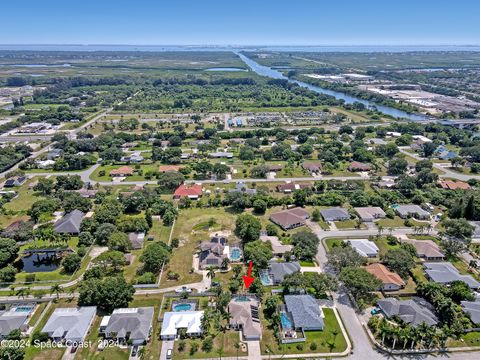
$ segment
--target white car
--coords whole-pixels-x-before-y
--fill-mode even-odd
[[[184,286],[183,287],[176,289],[175,290],[176,293],[191,293],[192,291],[192,289],[188,287]]]

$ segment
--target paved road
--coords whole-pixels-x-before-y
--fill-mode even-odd
[[[381,353],[374,348],[364,330],[361,319],[357,315],[344,289],[340,288],[339,291],[333,294],[334,302],[342,318],[353,345],[353,353],[347,357],[353,360],[384,360],[388,358],[392,358],[432,360],[441,357],[448,357],[449,360],[472,360],[477,358],[478,352],[474,353],[452,353],[440,355],[391,356]],[[374,229],[361,230],[333,231],[325,231],[316,223],[307,220],[308,227],[316,234],[320,241],[316,258],[318,264],[324,271],[327,260],[326,251],[323,242],[326,238],[337,237],[365,237],[378,234],[378,231]],[[393,234],[398,236],[414,233],[413,229],[407,228],[405,229],[398,229],[394,230]]]

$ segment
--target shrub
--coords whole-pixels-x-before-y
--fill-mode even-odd
[[[317,350],[317,344],[314,342],[313,341],[310,345],[310,350],[313,351]]]

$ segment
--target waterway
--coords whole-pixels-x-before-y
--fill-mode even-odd
[[[375,107],[384,114],[397,118],[402,118],[414,121],[424,121],[429,119],[427,116],[419,114],[410,114],[404,111],[387,106],[381,105],[340,92],[327,89],[297,80],[290,79],[277,70],[260,64],[250,58],[239,52],[235,52],[245,63],[253,71],[260,75],[277,79],[285,79],[292,83],[295,83],[310,90],[318,93],[332,96],[343,101],[347,104],[352,104],[355,102],[361,103],[370,108]]]

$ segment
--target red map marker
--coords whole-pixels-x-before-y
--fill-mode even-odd
[[[251,260],[249,263],[249,267],[248,271],[247,276],[243,276],[243,278],[244,284],[246,289],[250,289],[249,288],[253,282],[254,281],[254,277],[251,276],[252,268],[253,264]]]

